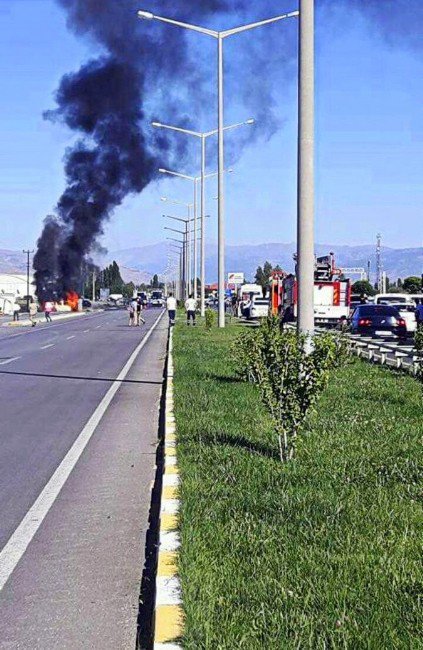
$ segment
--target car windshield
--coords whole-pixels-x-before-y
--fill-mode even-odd
[[[162,298],[162,294],[163,293],[159,292],[156,291],[152,293],[152,299],[160,299]]]
[[[382,305],[369,305],[365,306],[361,306],[357,308],[357,312],[360,317],[383,316],[398,316],[398,311],[394,307]]]
[[[408,298],[404,296],[405,297],[391,296],[393,297],[388,296],[384,296],[382,297],[378,297],[377,299],[377,303],[380,304],[385,304],[387,305],[403,303],[408,303],[410,302]]]

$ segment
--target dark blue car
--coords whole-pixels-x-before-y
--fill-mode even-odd
[[[367,304],[357,306],[351,317],[350,328],[352,333],[375,335],[381,335],[392,334],[404,339],[407,334],[406,323],[396,308],[386,305],[371,305]]]

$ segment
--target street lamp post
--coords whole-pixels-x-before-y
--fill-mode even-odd
[[[178,200],[170,199],[166,197],[161,197],[161,201],[169,203],[175,205],[180,205],[187,208],[187,219],[182,221],[191,222],[191,210],[194,204],[182,202]],[[187,272],[187,279],[188,295],[191,290],[191,259],[192,261],[191,238],[189,234],[188,241],[188,249]]]
[[[217,40],[218,95],[218,186],[219,190],[218,213],[218,270],[219,312],[218,323],[220,328],[225,328],[225,270],[224,263],[225,259],[224,206],[224,139],[223,135],[224,123],[224,109],[223,102],[224,98],[223,67],[223,40],[230,36],[285,19],[298,16],[300,12],[296,11],[224,31],[217,31],[159,16],[147,11],[138,11],[138,17],[147,20],[156,20],[213,37]]]
[[[199,177],[196,177],[196,182],[201,181],[200,188],[200,214],[202,233],[201,231],[200,264],[200,279],[201,287],[200,292],[201,316],[205,316],[205,218],[205,180],[212,176],[216,176],[217,172],[214,174],[206,175],[206,139],[218,133],[217,129],[205,132],[198,132],[191,130],[165,124],[158,122],[152,122],[152,126],[158,128],[162,128],[193,136],[201,139],[201,172]],[[251,125],[255,124],[255,118],[249,118],[243,122],[237,123],[224,127],[224,131],[232,130],[247,125]],[[195,287],[195,297],[197,297],[196,285]],[[162,172],[170,173],[166,169]]]
[[[297,247],[298,307],[297,322],[298,332],[306,335],[308,342],[307,346],[310,351],[312,343],[311,338],[314,332],[314,179],[314,0],[300,0],[299,43],[299,111],[298,140],[298,186]]]
[[[218,172],[210,173],[203,176],[193,176],[165,169],[160,167],[159,172],[191,181],[194,183],[194,227],[196,227],[198,210],[197,209],[198,202],[197,199],[197,183],[201,181],[202,188],[201,192],[202,196],[204,191],[204,180],[218,176]],[[206,216],[204,212],[204,202],[202,198],[201,215],[201,267],[200,278],[201,290],[201,305],[202,303],[201,315],[204,315],[205,309],[205,294],[204,290],[205,282],[205,220]],[[197,287],[197,271],[198,267],[197,244],[194,240],[194,258],[193,289],[194,297],[196,300],[198,296]],[[231,174],[234,170],[230,168],[225,171]],[[239,125],[235,125],[227,128],[233,128]]]

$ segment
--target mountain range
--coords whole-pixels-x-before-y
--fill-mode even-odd
[[[155,274],[162,275],[168,264],[169,247],[165,241],[154,244],[109,252],[95,258],[95,262],[102,268],[114,260],[119,264],[122,276],[126,282],[133,280],[135,284],[148,281]],[[226,250],[226,271],[231,272],[244,272],[247,279],[253,280],[257,266],[262,265],[266,260],[290,272],[294,270],[293,255],[296,249],[295,243],[264,243],[252,245],[227,245]],[[382,252],[383,267],[391,281],[413,275],[420,275],[423,270],[423,247],[399,249],[383,247]],[[361,267],[366,269],[370,260],[371,278],[374,282],[376,267],[376,254],[375,247],[371,245],[354,246],[325,244],[316,244],[316,255],[326,255],[333,250],[337,267]],[[0,273],[26,273],[26,256],[19,251],[0,249]],[[217,277],[217,248],[215,243],[209,241],[206,246],[206,282],[214,282]]]

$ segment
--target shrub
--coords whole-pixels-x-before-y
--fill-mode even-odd
[[[211,309],[206,309],[205,312],[205,326],[206,330],[211,330],[214,324],[215,316],[215,312]]]
[[[300,335],[293,329],[281,331],[278,318],[269,318],[258,329],[240,334],[232,349],[241,377],[254,381],[258,385],[262,398],[272,417],[279,442],[281,460],[285,462],[294,456],[297,437],[303,427],[306,416],[315,403],[328,381],[330,370],[344,363],[349,354],[349,345],[345,338],[328,333],[316,335],[313,340],[313,349],[309,353],[309,342],[305,335]]]

